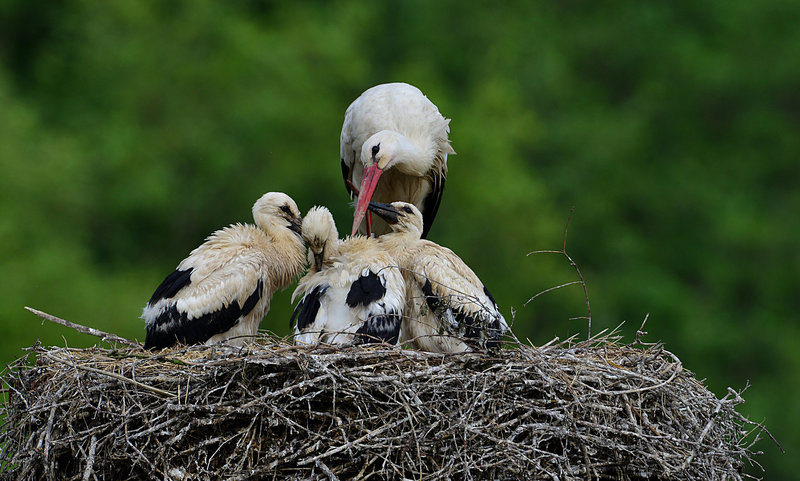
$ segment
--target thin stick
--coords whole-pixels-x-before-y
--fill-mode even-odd
[[[119,342],[117,343],[128,345],[128,346],[141,348],[143,346],[140,343],[123,338],[116,335],[78,324],[68,321],[30,307],[24,306],[25,309],[42,318],[49,321],[75,330],[79,332],[101,338],[104,341]]]
[[[557,286],[552,287],[544,290],[536,294],[523,304],[523,306],[526,306],[532,301],[536,298],[548,292],[572,285],[576,284],[580,284],[582,282],[579,280],[577,281],[573,281]]]
[[[390,424],[386,424],[365,434],[359,438],[338,447],[330,449],[326,452],[309,459],[302,460],[298,464],[298,466],[306,465],[315,462],[319,460],[333,455],[350,448],[365,440],[375,436],[387,430],[409,421],[410,417],[408,417]]]
[[[588,331],[587,338],[591,338],[592,325],[590,301],[589,300],[588,289],[586,283],[578,266],[568,254],[566,250],[568,229],[575,209],[574,206],[570,209],[570,213],[565,228],[562,250],[564,255],[570,263],[570,264],[576,271],[583,289],[587,306],[588,324]]]
[[[175,394],[155,387],[144,384],[116,373],[102,370],[78,364],[68,362],[66,363],[76,368],[97,374],[107,376],[136,386],[167,397],[175,397]]]
[[[90,445],[86,467],[83,474],[82,481],[89,481],[90,477],[93,473],[93,467],[95,459],[96,454],[97,436],[92,436],[91,440]]]
[[[592,326],[591,309],[587,285],[581,272],[577,264],[568,254],[566,250],[568,231],[575,208],[572,207],[565,227],[562,246],[562,250],[541,250],[530,252],[526,255],[545,253],[551,253],[560,254],[564,256],[575,270],[579,280],[544,290],[535,295],[527,301],[524,306],[540,295],[553,290],[558,289],[575,284],[581,284],[583,289],[587,307],[587,316],[583,317],[571,318],[574,319],[588,319],[588,328],[587,339],[592,338]]]
[[[329,478],[332,481],[339,481],[339,479],[331,470],[322,460],[318,459],[317,461],[316,459],[316,466],[320,468]]]

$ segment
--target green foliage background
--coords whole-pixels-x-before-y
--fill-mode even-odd
[[[0,3],[0,353],[6,363],[35,341],[84,347],[97,341],[40,321],[22,309],[26,305],[127,337],[144,339],[140,310],[161,279],[211,231],[236,221],[250,221],[250,205],[266,190],[292,194],[303,212],[316,203],[330,206],[343,233],[350,227],[351,210],[339,174],[338,139],[345,107],[366,88],[382,82],[405,81],[420,87],[450,119],[454,155],[443,205],[430,237],[458,252],[490,287],[518,334],[540,344],[556,336],[585,335],[584,306],[582,290],[573,286],[526,301],[539,291],[575,279],[563,257],[528,251],[560,248],[570,207],[576,207],[567,247],[588,281],[595,331],[619,325],[629,341],[648,312],[649,340],[662,340],[719,395],[749,385],[741,411],[768,426],[789,453],[783,456],[768,442],[760,443],[767,479],[791,479],[799,470],[800,327],[800,3],[786,1],[626,2],[466,2],[460,1],[298,2],[182,0],[164,1],[8,0]],[[262,328],[288,334],[288,290],[277,296]]]

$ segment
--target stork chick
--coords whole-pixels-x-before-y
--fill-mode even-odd
[[[157,288],[144,309],[141,317],[146,321],[145,349],[157,349],[179,344],[213,343],[229,339],[235,344],[244,343],[244,336],[252,336],[256,334],[260,322],[268,311],[273,292],[286,287],[301,274],[304,263],[304,248],[301,236],[301,216],[295,203],[287,194],[272,192],[264,195],[256,201],[252,209],[255,225],[237,223],[212,233],[203,244],[193,250]]]
[[[371,227],[367,206],[371,199],[380,202],[405,201],[416,205],[425,216],[421,237],[426,237],[439,208],[447,174],[447,156],[454,153],[448,138],[450,120],[441,115],[437,107],[417,88],[405,83],[390,83],[376,86],[365,91],[346,110],[340,141],[340,152],[344,182],[356,204],[352,232],[381,235],[390,231],[389,227],[378,218]],[[367,227],[361,224],[367,214]]]
[[[423,217],[414,205],[403,202],[393,202],[389,204],[370,202],[369,209],[382,218],[391,226],[393,232],[382,236],[378,240],[393,256],[402,269],[407,288],[401,343],[409,342],[415,348],[427,351],[449,353],[498,348],[508,326],[491,294],[471,269],[452,251],[435,243],[420,238],[423,228]]]
[[[292,298],[293,303],[297,297],[302,295],[302,299],[297,305],[290,321],[290,327],[296,320],[295,341],[299,344],[312,344],[321,342],[331,344],[383,342],[394,344],[398,343],[402,311],[405,301],[405,286],[403,278],[392,257],[372,238],[357,236],[340,240],[331,214],[326,207],[313,207],[306,215],[302,225],[302,231],[309,248],[309,272],[300,280]]]

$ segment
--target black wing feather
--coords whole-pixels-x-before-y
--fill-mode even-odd
[[[295,320],[303,307],[305,303],[305,295],[298,303],[295,307],[290,317],[289,327],[291,328],[295,325]]]
[[[377,274],[369,271],[367,275],[363,275],[353,282],[346,298],[346,304],[352,308],[361,305],[365,306],[383,297],[387,291]]]
[[[489,349],[495,349],[500,347],[500,341],[502,338],[504,332],[501,326],[499,318],[493,318],[487,327],[488,333],[488,339],[485,346]],[[487,287],[483,286],[483,290],[496,309],[497,307],[497,303]]]
[[[426,279],[426,283],[421,287],[428,307],[445,326],[450,324],[444,320],[448,310],[457,324],[457,334],[465,342],[474,347],[478,347],[482,344],[489,349],[499,348],[499,341],[503,335],[499,319],[482,311],[478,311],[477,316],[473,313],[453,305],[443,298],[434,293],[430,280]],[[491,301],[496,304],[488,290],[484,286],[483,291]]]
[[[239,322],[240,318],[250,313],[261,298],[263,291],[263,279],[259,278],[257,287],[241,306],[236,300],[216,311],[204,314],[196,318],[189,319],[187,312],[180,312],[174,303],[166,309],[155,319],[153,328],[147,330],[144,349],[157,349],[179,344],[191,345],[205,342],[213,336],[229,330]],[[168,324],[169,329],[157,329],[164,324]]]
[[[166,299],[171,298],[179,292],[184,287],[190,283],[190,279],[193,268],[190,268],[186,270],[176,270],[169,274],[156,289],[148,302],[148,305],[153,305],[162,299]]]
[[[430,176],[432,184],[432,190],[424,199],[421,211],[423,218],[423,230],[421,238],[426,239],[428,234],[439,209],[445,185],[446,176],[443,172],[440,176],[437,172]]]
[[[422,287],[423,294],[425,295],[426,302],[430,310],[437,314],[438,317],[440,311],[446,308],[441,298],[434,293],[432,289],[432,284],[428,278],[425,283]]]
[[[293,324],[296,317],[297,320],[297,329],[302,330],[312,324],[316,318],[320,307],[320,299],[329,286],[322,285],[316,287],[310,292],[304,296],[295,309],[290,320],[290,328]]]
[[[494,298],[488,289],[484,286],[483,285],[483,290],[485,294],[489,299],[496,308],[497,306],[497,304]]]
[[[349,193],[351,198],[354,198],[356,195],[353,189],[352,178],[352,170],[343,157],[341,160],[341,165],[342,175],[345,186]]]
[[[373,316],[363,323],[356,333],[361,335],[356,342],[360,343],[367,343],[384,342],[395,345],[398,341],[402,317],[399,313],[392,311],[382,315]]]

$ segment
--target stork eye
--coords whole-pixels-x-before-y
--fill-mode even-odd
[[[375,157],[378,153],[380,149],[380,144],[376,144],[378,145],[373,146],[371,150],[372,156]]]
[[[402,210],[407,213],[410,214],[412,213],[412,209],[409,207],[407,206],[402,209]]]
[[[280,209],[281,211],[287,214],[291,214],[291,209],[286,205],[284,205],[280,207]]]

